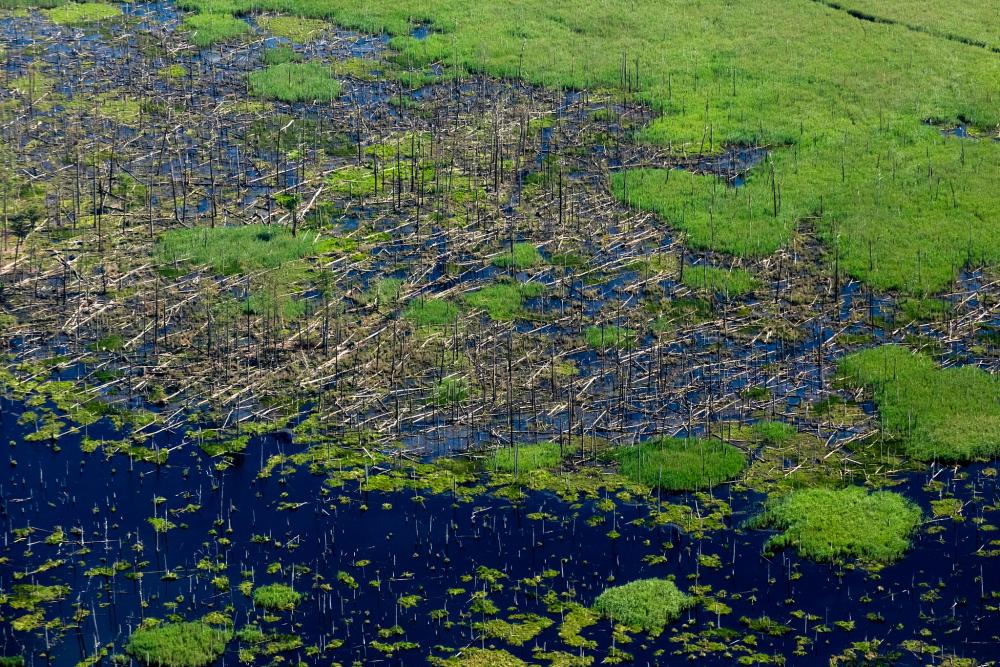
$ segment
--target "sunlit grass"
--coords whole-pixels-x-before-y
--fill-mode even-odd
[[[249,78],[250,91],[253,95],[267,99],[273,99],[285,102],[309,102],[328,101],[340,96],[341,85],[333,76],[329,67],[323,64],[314,62],[284,62],[250,73]]]
[[[798,490],[768,503],[765,511],[751,522],[752,526],[778,529],[784,531],[769,540],[768,545],[770,549],[797,548],[802,556],[819,561],[828,561],[852,557],[875,562],[888,562],[901,558],[910,545],[909,538],[921,521],[922,513],[918,507],[899,494],[887,491],[870,493],[862,487],[847,487],[838,490],[818,488]]]
[[[852,354],[841,360],[839,368],[847,382],[871,389],[878,407],[882,427],[889,438],[899,440],[907,454],[921,460],[963,461],[992,458],[1000,454],[1000,379],[974,366],[940,368],[928,357],[897,346],[888,345]]]
[[[695,604],[695,599],[679,590],[672,581],[665,579],[643,579],[607,589],[596,598],[593,608],[605,617],[632,629],[643,630],[651,634],[659,634],[671,622],[677,619],[682,612]]]

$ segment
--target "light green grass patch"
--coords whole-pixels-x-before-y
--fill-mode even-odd
[[[132,634],[126,646],[126,652],[144,664],[154,667],[205,667],[221,656],[233,634],[229,627],[215,627],[203,622],[176,622],[140,628]]]
[[[923,515],[918,507],[898,493],[883,491],[870,493],[862,487],[847,487],[840,490],[816,488],[798,490],[768,503],[764,512],[750,522],[752,526],[774,528],[784,531],[768,541],[768,549],[795,547],[802,556],[819,561],[828,561],[852,558],[879,563],[891,562],[902,557],[910,545],[909,538],[919,525]]]
[[[839,369],[847,382],[873,390],[882,426],[887,436],[900,441],[906,453],[919,460],[966,461],[991,458],[1000,454],[1000,379],[974,366],[940,368],[928,357],[898,346],[888,345],[849,355],[840,361]]]
[[[58,25],[77,26],[93,23],[121,16],[122,13],[118,5],[92,2],[81,3],[71,2],[66,4],[42,11],[52,22]]]
[[[315,237],[301,235],[293,237],[287,228],[258,224],[237,226],[206,227],[170,230],[161,236],[156,247],[156,256],[161,262],[170,263],[182,262],[210,268],[212,272],[221,275],[229,275],[249,273],[257,270],[277,268],[288,262],[306,257],[316,252]]]
[[[524,242],[519,242],[514,244],[503,253],[495,257],[492,261],[492,265],[504,268],[509,268],[511,267],[522,270],[534,267],[542,262],[542,257],[536,246],[530,243]]]
[[[511,473],[524,473],[532,470],[553,468],[559,465],[564,458],[571,455],[576,449],[575,445],[562,445],[552,442],[531,444],[517,444],[500,448],[495,451],[490,461],[489,468],[498,472]]]
[[[289,103],[329,101],[339,96],[341,85],[333,76],[330,68],[324,64],[313,62],[285,62],[250,73],[249,78],[250,91],[253,95],[267,99],[273,99]]]
[[[540,296],[544,291],[544,286],[538,283],[531,283],[499,282],[469,293],[465,295],[465,302],[472,308],[485,310],[491,319],[497,321],[512,321],[524,315],[524,299]]]
[[[233,40],[252,31],[246,22],[226,13],[200,13],[187,15],[182,22],[182,27],[190,32],[189,41],[196,46],[203,48],[221,42]]]
[[[596,598],[593,607],[601,616],[632,629],[645,631],[652,635],[659,635],[667,625],[678,618],[682,612],[695,604],[694,598],[680,591],[672,581],[664,579],[643,579],[607,589]]]
[[[436,299],[418,298],[411,301],[403,313],[403,317],[419,327],[443,326],[453,323],[457,318],[460,312],[458,306],[451,302],[443,299]]]
[[[326,30],[330,28],[330,24],[322,20],[310,19],[292,16],[273,16],[259,18],[257,22],[259,26],[276,37],[283,37],[298,43],[305,43],[317,38]]]

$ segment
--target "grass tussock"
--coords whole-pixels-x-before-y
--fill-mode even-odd
[[[452,302],[441,299],[418,298],[410,302],[403,313],[403,317],[418,327],[424,327],[443,326],[454,323],[460,312],[458,307]]]
[[[1000,454],[1000,379],[974,366],[940,368],[927,356],[911,352],[903,347],[889,345],[852,354],[841,360],[839,368],[847,383],[871,389],[878,407],[882,427],[888,437],[899,440],[907,454],[919,460],[966,461],[991,458]]]
[[[153,667],[203,667],[210,664],[220,657],[232,636],[232,631],[224,627],[216,627],[203,622],[174,622],[139,629],[132,634],[126,646],[126,652],[140,662]]]
[[[901,558],[910,545],[909,537],[919,525],[923,514],[918,507],[899,494],[886,491],[870,493],[862,487],[848,487],[840,489],[813,488],[798,490],[770,502],[763,513],[751,521],[753,527],[774,528],[783,531],[768,541],[768,549],[797,548],[802,556],[819,561],[830,561],[853,558],[880,563],[890,562]]]
[[[539,283],[527,283],[499,282],[485,287],[465,295],[465,301],[471,308],[485,310],[491,319],[497,321],[513,321],[524,314],[524,300],[540,296],[545,288]]]
[[[542,263],[542,257],[536,246],[530,243],[524,242],[514,243],[511,248],[494,258],[492,262],[494,266],[505,268],[514,268],[522,270],[534,267]]]
[[[659,634],[671,622],[677,619],[684,610],[694,605],[695,599],[680,591],[672,581],[664,579],[645,579],[634,581],[624,585],[607,589],[596,598],[593,608],[604,617],[632,629],[643,630],[651,634]]]
[[[253,600],[255,605],[268,610],[288,611],[293,609],[298,606],[302,598],[301,594],[285,584],[270,584],[257,588],[253,593]]]
[[[560,443],[546,442],[534,444],[518,444],[496,450],[491,460],[491,469],[499,472],[510,473],[522,473],[540,469],[549,469],[557,467],[565,457],[570,456],[575,450],[575,445],[560,446]]]
[[[673,491],[687,491],[703,489],[734,479],[746,466],[746,457],[738,448],[720,441],[692,438],[658,438],[635,446],[619,447],[613,453],[622,474],[628,478],[646,485]]]

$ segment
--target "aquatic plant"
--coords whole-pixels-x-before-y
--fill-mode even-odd
[[[619,347],[623,348],[635,342],[636,337],[635,332],[623,327],[611,325],[596,325],[588,326],[584,331],[584,337],[589,347],[596,350],[605,350],[611,348]]]
[[[922,514],[919,508],[900,494],[888,491],[869,492],[862,487],[851,486],[840,489],[809,488],[797,490],[768,502],[763,512],[749,522],[752,527],[773,528],[783,531],[768,541],[768,549],[777,550],[794,546],[802,556],[819,561],[827,561],[852,558],[881,563],[893,561],[902,557],[910,545],[909,539],[920,523]]]
[[[940,368],[926,355],[911,352],[900,346],[886,345],[845,356],[839,363],[839,370],[848,383],[870,389],[879,408],[879,417],[886,437],[900,440],[906,453],[920,460],[965,461],[990,458],[1000,454],[1000,379],[974,366]]]
[[[511,473],[517,472],[522,473],[545,468],[553,468],[559,465],[564,457],[571,455],[576,449],[575,445],[563,445],[553,442],[531,444],[516,444],[499,448],[494,453],[487,467],[498,472]]]
[[[619,447],[612,452],[618,463],[622,474],[628,478],[650,486],[671,490],[695,490],[707,488],[735,478],[746,465],[746,457],[738,448],[720,441],[695,438],[658,438],[633,446]]]
[[[673,581],[665,579],[641,579],[619,586],[606,589],[594,600],[593,609],[603,617],[635,630],[642,630],[654,635],[661,633],[668,624],[679,617],[682,612],[695,604],[695,599],[679,590]]]
[[[226,626],[216,627],[203,622],[175,622],[143,626],[131,635],[126,646],[126,652],[141,662],[152,667],[203,667],[212,663],[224,652],[226,645],[232,637],[232,629]]]

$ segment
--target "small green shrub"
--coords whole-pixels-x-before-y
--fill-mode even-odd
[[[672,581],[664,579],[646,579],[634,581],[624,585],[607,589],[596,598],[593,608],[603,616],[632,629],[643,630],[651,634],[660,634],[669,623],[678,618],[683,611],[695,604],[694,598],[681,592]]]

